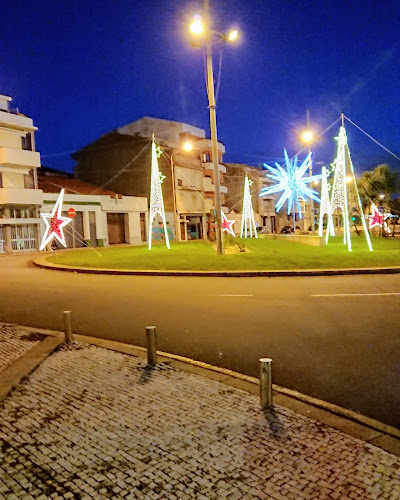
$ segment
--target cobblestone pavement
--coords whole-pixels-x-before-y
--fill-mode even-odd
[[[97,347],[76,343],[69,347],[61,347],[7,397],[0,407],[0,498],[8,499],[102,499],[239,499],[400,499],[400,459],[374,446],[282,407],[264,413],[259,409],[258,398],[249,394],[162,364],[152,371],[145,369],[143,360]]]
[[[40,341],[45,337],[42,334],[28,331],[16,325],[4,324],[0,324],[0,372],[30,350]]]

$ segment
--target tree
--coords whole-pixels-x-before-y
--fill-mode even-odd
[[[389,212],[391,209],[395,213],[397,213],[399,209],[398,192],[400,187],[399,174],[397,170],[393,170],[388,164],[380,164],[372,170],[363,172],[362,176],[357,181],[359,192],[365,206],[370,206],[372,201],[378,206],[383,206],[385,212]],[[385,231],[381,235],[386,236]]]
[[[360,194],[364,201],[369,204],[370,200],[389,205],[393,198],[393,195],[396,194],[399,188],[399,179],[398,172],[394,170],[387,164],[380,164],[373,170],[364,172],[358,182],[358,186]]]

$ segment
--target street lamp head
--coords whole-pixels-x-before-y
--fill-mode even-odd
[[[352,180],[352,176],[347,176],[346,179],[346,183],[350,183]]]
[[[200,17],[195,17],[189,27],[189,28],[192,33],[196,35],[200,35],[203,34],[204,30],[204,26],[202,21]]]
[[[190,141],[186,141],[183,145],[183,147],[182,145],[184,151],[188,152],[192,151],[193,147],[193,145]]]
[[[313,141],[314,135],[312,131],[308,130],[303,132],[302,136],[301,136],[303,141],[308,144],[309,143]]]
[[[226,35],[226,40],[230,42],[233,42],[237,40],[238,38],[238,30],[234,29],[231,29]]]

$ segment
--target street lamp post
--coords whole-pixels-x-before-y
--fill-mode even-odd
[[[217,252],[218,256],[224,254],[224,248],[222,236],[222,232],[221,213],[222,211],[220,185],[219,164],[216,116],[216,108],[214,90],[214,86],[212,62],[212,55],[211,32],[207,28],[205,41],[206,53],[207,78],[208,88],[208,94],[210,121],[211,142],[212,148],[212,155],[214,178],[214,200],[216,223],[216,232]],[[205,11],[207,27],[210,27],[209,6],[208,0],[204,0]]]
[[[212,60],[212,39],[215,35],[221,40],[225,40],[232,41],[236,40],[238,34],[237,30],[233,30],[226,36],[223,34],[210,29],[209,0],[204,0],[204,14],[205,28],[200,20],[196,20],[191,26],[191,30],[193,34],[203,36],[204,44],[206,52],[207,89],[209,107],[211,142],[214,184],[214,203],[216,223],[217,254],[221,255],[224,254],[224,248],[222,234],[222,223],[221,216],[222,210],[220,184],[219,159],[217,134],[216,109]]]
[[[302,135],[302,139],[307,145],[307,150],[308,156],[310,153],[310,144],[313,139],[313,133],[310,129],[310,116],[308,108],[306,111],[306,117],[307,127],[306,131]],[[311,223],[312,235],[315,235],[314,204],[314,201],[311,197],[310,201]],[[309,172],[310,178],[312,175],[312,159],[310,159]]]

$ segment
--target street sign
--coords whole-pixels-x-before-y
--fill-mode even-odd
[[[71,208],[68,209],[68,215],[71,219],[72,218],[75,216],[75,209],[71,207]]]

